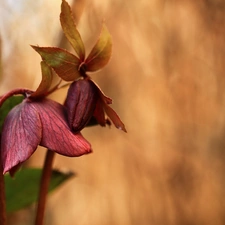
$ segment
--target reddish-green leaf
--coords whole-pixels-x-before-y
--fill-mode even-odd
[[[42,77],[41,84],[40,82],[39,86],[35,92],[31,94],[31,97],[40,97],[46,94],[51,85],[53,76],[52,73],[52,71],[50,67],[43,61],[41,63]]]
[[[105,66],[108,62],[111,56],[112,50],[112,41],[110,33],[109,34],[108,30],[104,24],[99,38],[97,42],[93,48],[89,55],[85,61],[85,63],[87,67],[86,71],[96,71],[100,69]]]
[[[102,106],[102,102],[101,99],[99,99],[96,104],[95,110],[93,115],[94,117],[101,126],[105,126],[106,124],[105,112]]]
[[[72,81],[80,77],[79,69],[80,61],[77,57],[65,50],[59,48],[53,47],[46,47],[30,46],[32,47],[40,54],[43,60],[44,61],[45,61],[47,65],[54,69],[54,70],[58,75],[60,77],[64,80],[67,81]]]
[[[83,42],[79,33],[76,27],[72,13],[71,9],[68,3],[64,0],[63,0],[61,5],[61,9],[60,20],[62,28],[68,40],[78,55],[81,61],[83,61],[85,57],[85,50]]]

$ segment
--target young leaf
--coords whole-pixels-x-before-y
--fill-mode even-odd
[[[42,171],[41,169],[27,168],[19,171],[15,174],[14,178],[11,178],[9,174],[5,175],[5,182],[6,202],[6,206],[7,212],[11,212],[24,208],[37,201],[38,197],[39,189],[39,185]],[[49,188],[49,192],[51,192],[73,176],[75,174],[69,173],[63,173],[56,170],[53,170],[52,172],[50,184]]]
[[[42,79],[40,84],[36,91],[35,92],[31,94],[31,97],[40,97],[45,95],[50,87],[52,82],[53,77],[51,69],[43,60],[41,63],[42,77]]]
[[[76,56],[72,54],[65,50],[59,48],[53,47],[46,47],[30,46],[40,54],[43,60],[44,61],[45,61],[47,65],[54,69],[54,70],[58,75],[60,77],[64,80],[67,81],[73,81],[78,78],[80,77],[79,69],[80,61]]]
[[[60,19],[61,25],[65,35],[72,46],[78,55],[81,61],[83,61],[85,57],[85,50],[83,42],[79,33],[76,27],[72,13],[71,9],[68,3],[64,0],[63,0],[61,6],[61,10]]]
[[[3,124],[5,119],[5,118],[11,109],[15,106],[22,102],[24,98],[23,96],[13,96],[9,98],[5,101],[0,109],[0,132],[1,134]]]
[[[86,71],[96,71],[104,67],[108,62],[111,56],[112,50],[112,41],[110,33],[109,34],[108,30],[104,24],[99,38],[97,42],[90,53],[85,61],[86,67]]]

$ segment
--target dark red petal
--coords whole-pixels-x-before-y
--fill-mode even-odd
[[[98,97],[98,90],[97,90],[95,85],[89,80],[83,79],[79,79],[81,80],[74,81],[70,86],[65,103],[66,104],[64,104],[67,110],[68,116],[69,125],[73,131],[79,131],[85,127],[85,126],[89,121],[93,115]]]
[[[101,126],[106,126],[104,125],[109,124],[110,126],[110,121],[107,119],[106,119],[104,110],[103,105],[104,103],[109,104],[113,103],[112,102],[112,99],[108,97],[105,95],[104,94],[101,90],[99,86],[92,80],[90,80],[96,88],[98,91],[98,96],[99,94],[98,100],[96,104],[96,107],[93,115],[94,117],[98,122]]]
[[[109,106],[108,105],[112,103],[112,99],[106,96],[98,86],[96,83],[91,80],[96,87],[97,87],[99,94],[99,100],[96,107],[94,114],[94,116],[98,121],[100,125],[105,126],[105,125],[107,122],[106,118],[105,120],[104,111],[105,111],[108,116],[112,121],[116,128],[123,130],[125,132],[127,132],[125,126],[115,111]]]
[[[99,96],[102,100],[104,102],[107,104],[112,104],[112,99],[104,94],[103,92],[97,84],[92,80],[90,80],[96,87],[99,93]]]
[[[95,110],[93,115],[101,126],[105,126],[106,124],[105,112],[104,111],[102,106],[102,102],[101,99],[98,99]]]
[[[25,99],[23,102],[13,108],[8,114],[5,120],[2,132],[1,144],[2,158],[3,166],[4,170],[3,173],[7,172],[14,167],[23,162],[27,160],[33,153],[36,149],[41,140],[42,130],[41,125],[41,121],[38,113],[34,107],[32,103]]]
[[[69,126],[68,126],[64,107],[58,103],[51,100],[44,99],[40,102],[35,102],[34,104],[38,111],[41,119],[43,132],[42,135],[42,139],[40,145],[48,148],[60,154],[73,157],[76,156],[80,156],[91,152],[91,147],[89,142],[85,140],[80,133],[73,134],[70,130]]]

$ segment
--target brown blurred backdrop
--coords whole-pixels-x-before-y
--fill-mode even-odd
[[[46,225],[197,225],[201,224],[214,225],[225,225],[225,152],[225,80],[224,76],[225,42],[225,2],[221,0],[203,0],[197,1],[179,0],[126,0],[76,0],[74,8],[80,31],[88,50],[93,46],[99,33],[103,19],[113,37],[113,56],[107,67],[92,76],[108,96],[112,97],[114,101],[113,107],[118,113],[126,125],[127,135],[113,127],[109,128],[96,127],[85,129],[82,133],[92,144],[94,153],[78,158],[68,158],[58,155],[53,166],[58,169],[75,171],[78,175],[49,196],[46,215]],[[61,31],[59,21],[61,0],[25,0],[17,1],[1,0],[0,4],[3,69],[0,86],[1,94],[10,89],[21,86],[35,89],[40,81],[40,58],[29,45],[50,46],[57,46],[61,38]],[[9,216],[9,224],[18,225],[32,224],[35,207],[30,208]],[[41,147],[28,162],[32,166],[42,166],[45,150]],[[62,102],[66,93],[64,89],[51,97]]]

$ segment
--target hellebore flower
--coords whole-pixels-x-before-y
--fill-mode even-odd
[[[84,139],[80,132],[73,133],[68,124],[66,107],[52,100],[44,98],[59,86],[57,85],[53,88],[50,86],[52,85],[53,71],[46,63],[41,61],[42,79],[40,84],[35,92],[28,90],[20,89],[14,90],[4,95],[0,100],[0,105],[10,96],[17,94],[22,94],[26,97],[21,103],[12,108],[5,118],[1,134],[1,153],[3,169],[3,173],[10,172],[11,176],[16,171],[18,167],[32,155],[39,145],[62,155],[73,157],[77,157],[91,152],[91,144],[85,139]]]
[[[107,117],[105,119],[105,112],[117,128],[122,130],[126,132],[125,126],[124,125],[116,113],[108,104],[112,104],[112,99],[104,95],[98,86],[90,79],[87,77],[84,79],[80,79],[72,83],[68,91],[67,96],[65,103],[65,107],[67,108],[69,125],[74,132],[79,131],[84,128],[93,117],[101,126],[105,126],[107,124],[111,124]]]
[[[44,99],[33,101],[26,97],[23,102],[17,105],[10,111],[5,119],[2,130],[1,145],[1,150],[4,173],[12,171],[19,165],[28,159],[35,151],[38,145],[43,146],[62,155],[74,157],[75,156],[80,156],[91,152],[91,145],[83,137],[79,131],[75,134],[71,132],[67,122],[65,107],[58,103],[52,100]]]

